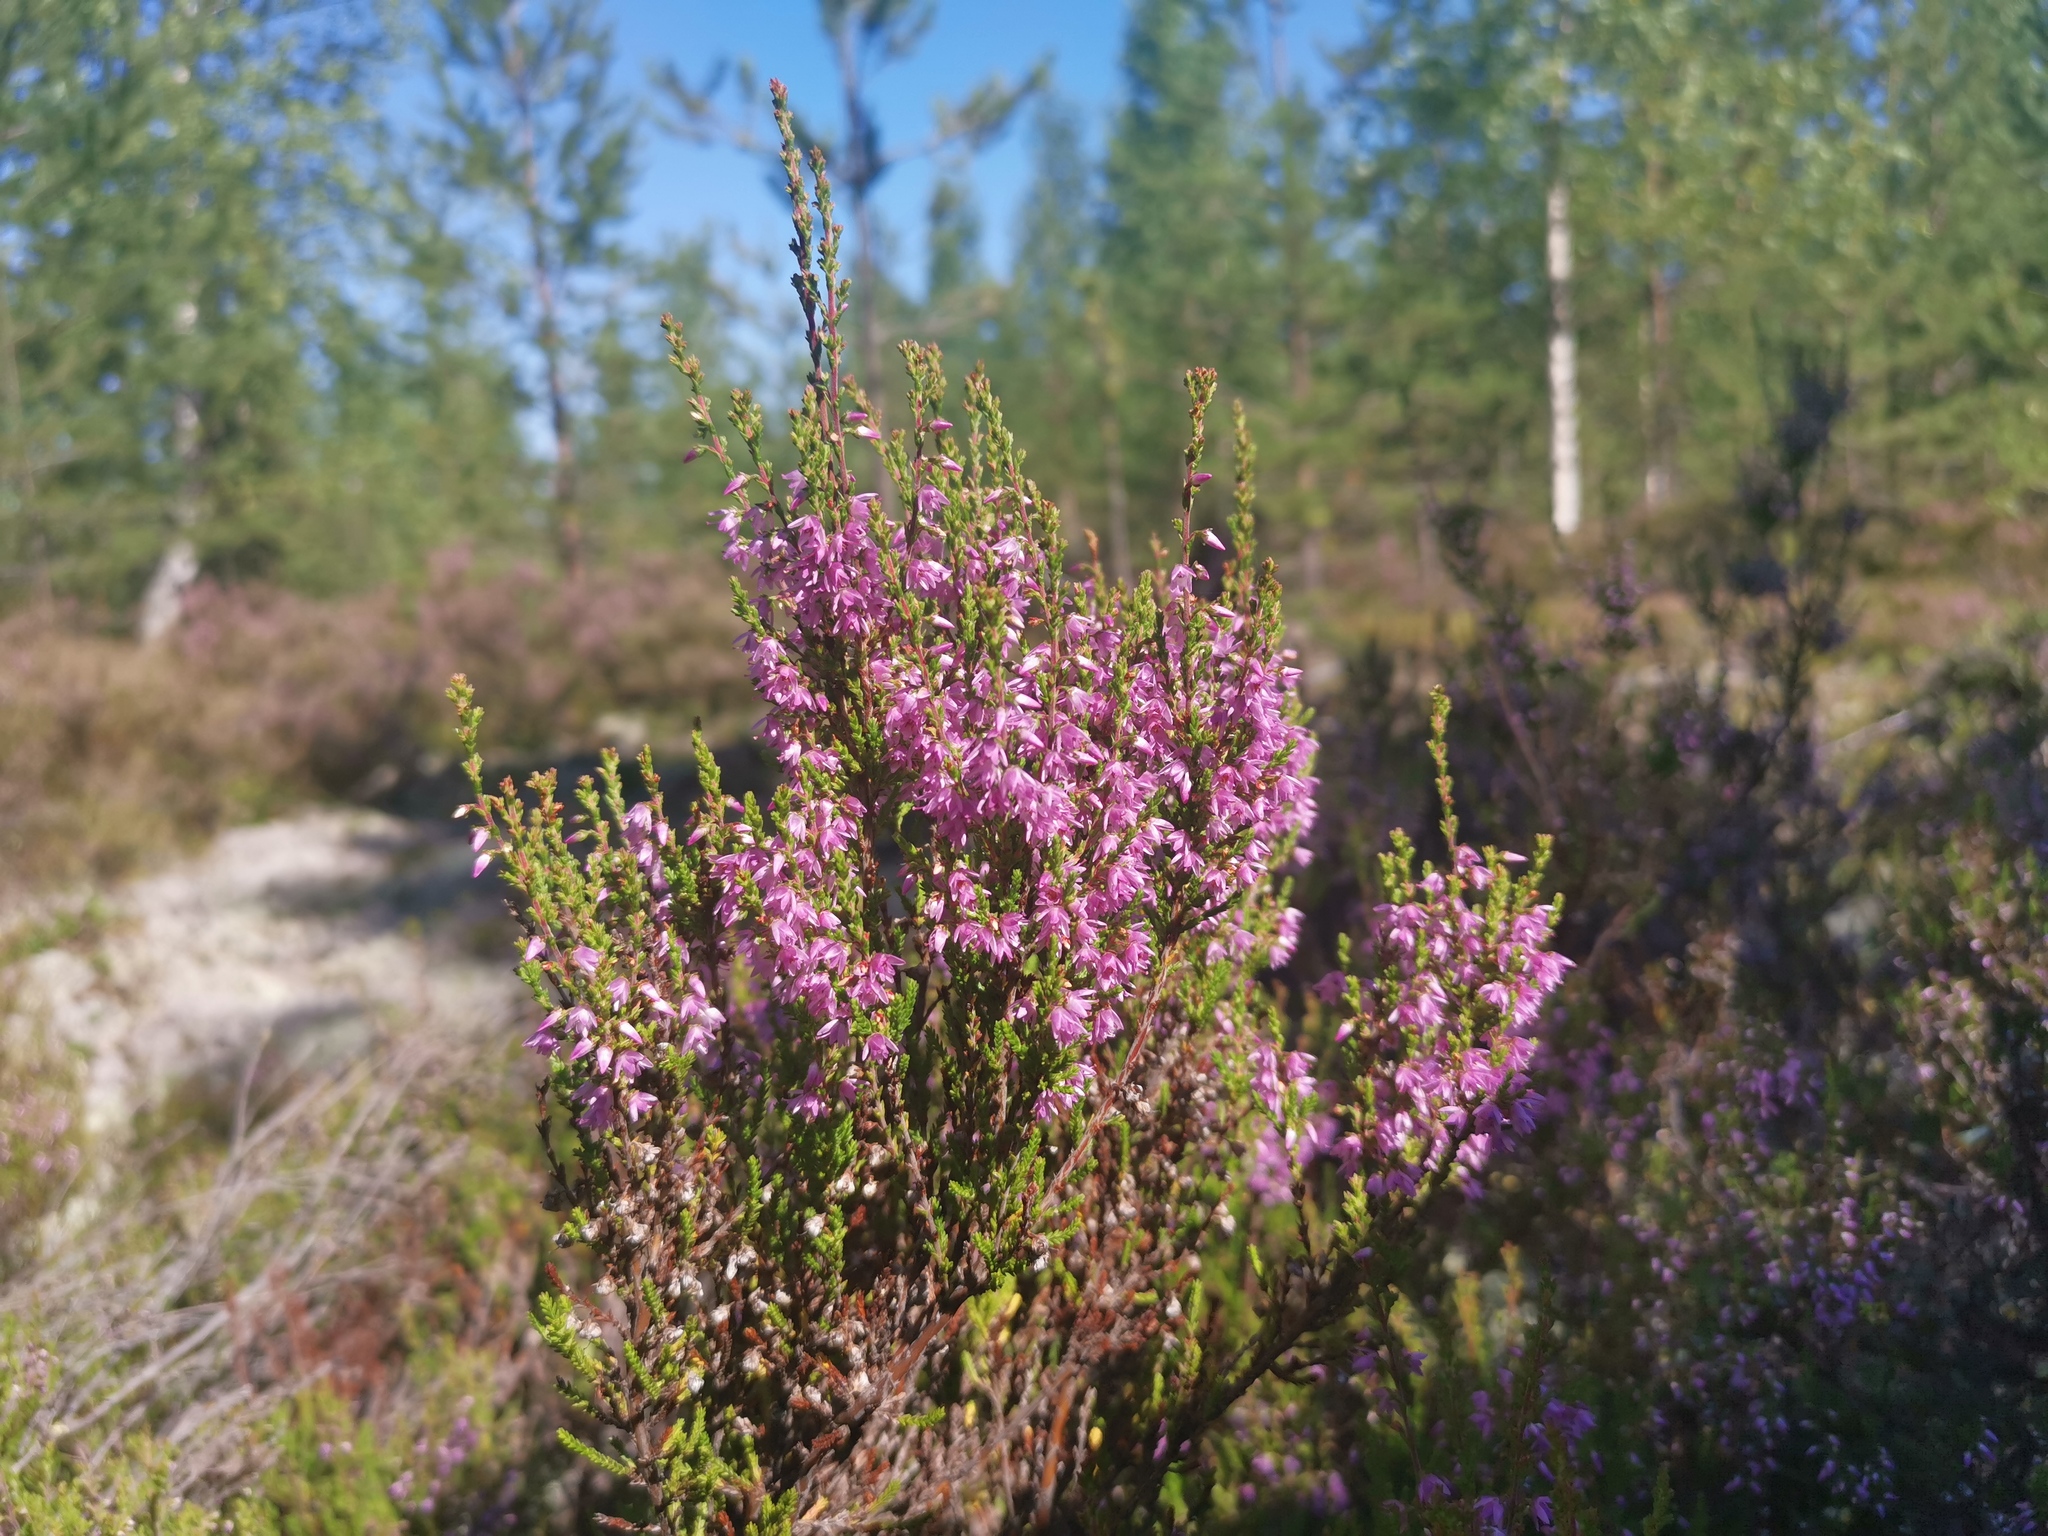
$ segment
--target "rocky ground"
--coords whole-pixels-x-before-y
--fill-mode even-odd
[[[495,880],[470,881],[468,851],[451,825],[408,820],[367,809],[322,809],[227,832],[201,853],[109,890],[44,899],[0,921],[0,976],[15,1029],[41,1030],[82,1057],[88,1131],[113,1131],[176,1084],[210,1076],[245,1077],[353,1054],[382,1033],[455,1043],[518,1027],[523,992],[511,974],[512,933]]]

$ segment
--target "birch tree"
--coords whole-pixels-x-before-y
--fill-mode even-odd
[[[1565,161],[1565,124],[1569,111],[1569,63],[1567,44],[1571,29],[1569,12],[1560,4],[1554,17],[1552,42],[1556,83],[1550,102],[1550,161],[1545,203],[1545,272],[1550,294],[1550,333],[1548,349],[1548,380],[1551,433],[1551,521],[1558,536],[1568,538],[1578,531],[1582,514],[1577,346],[1572,303],[1573,243],[1570,216],[1570,190]]]
[[[1546,276],[1549,283],[1551,326],[1548,350],[1548,378],[1551,430],[1552,524],[1559,536],[1568,537],[1577,532],[1582,516],[1577,347],[1571,300],[1573,269],[1569,186],[1560,168],[1552,175],[1546,195]]]
[[[626,103],[611,89],[612,39],[586,0],[434,0],[431,65],[438,97],[438,122],[428,145],[453,185],[510,218],[506,307],[539,359],[540,390],[552,455],[548,494],[552,532],[562,567],[575,573],[584,561],[584,531],[575,486],[577,436],[575,398],[579,381],[579,305],[591,281],[617,259],[614,236],[624,214],[633,170],[634,131]]]

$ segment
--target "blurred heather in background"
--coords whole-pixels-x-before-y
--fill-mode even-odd
[[[1275,557],[1322,780],[1293,958],[1255,980],[1296,1050],[1326,1045],[1342,956],[1368,952],[1393,828],[1439,862],[1429,693],[1443,686],[1464,840],[1521,850],[1549,833],[1566,977],[1528,1038],[1535,1123],[1418,1223],[1379,1317],[1324,1328],[1164,1474],[1133,1477],[1114,1528],[2029,1532],[2048,1508],[2048,259],[2048,16],[2035,1],[1148,0],[987,15],[962,0],[654,7],[629,0],[0,0],[0,1532],[593,1530],[652,1511],[556,1432],[592,1435],[528,1316],[551,1286],[599,1278],[587,1251],[554,1245],[513,925],[448,814],[467,797],[442,690],[457,670],[479,691],[487,777],[655,747],[680,824],[699,725],[736,793],[774,785],[713,516],[726,476],[704,463],[658,318],[674,315],[717,401],[751,387],[780,460],[801,386],[765,77],[790,79],[797,135],[829,154],[857,299],[844,341],[881,429],[909,425],[897,342],[941,343],[956,381],[980,361],[1079,562],[1094,542],[1109,582],[1149,569],[1181,503],[1188,367],[1213,367],[1261,445],[1260,548]],[[1288,1154],[1274,1143],[1203,1195],[1212,1309],[1248,1318]]]

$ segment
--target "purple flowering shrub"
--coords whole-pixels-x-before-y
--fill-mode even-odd
[[[1534,867],[1459,846],[1441,870],[1398,848],[1364,961],[1323,978],[1317,1049],[1290,1028],[1262,974],[1289,961],[1299,920],[1286,898],[1314,813],[1312,751],[1271,567],[1252,560],[1252,450],[1239,413],[1227,542],[1197,517],[1214,374],[1189,373],[1190,433],[1173,558],[1130,587],[1069,561],[1057,511],[1027,478],[985,377],[967,379],[964,430],[949,422],[938,353],[907,344],[908,411],[893,431],[841,367],[848,294],[821,156],[808,182],[776,87],[811,368],[790,428],[797,466],[779,474],[763,455],[764,413],[742,392],[729,411],[745,464],[715,430],[699,367],[670,328],[702,441],[733,503],[721,516],[747,654],[783,780],[769,800],[729,798],[700,742],[696,804],[671,811],[645,754],[646,799],[628,805],[615,757],[562,806],[552,774],[487,793],[474,747],[481,714],[464,679],[451,688],[470,750],[477,873],[497,861],[519,897],[524,975],[545,1012],[528,1045],[549,1062],[542,1104],[563,1246],[587,1249],[589,1285],[552,1273],[535,1321],[571,1370],[563,1386],[603,1433],[573,1447],[644,1494],[644,1518],[666,1530],[1127,1528],[1182,1517],[1202,1495],[1208,1431],[1261,1382],[1314,1364],[1323,1334],[1369,1326],[1361,1309],[1393,1284],[1427,1207],[1531,1126],[1530,1028],[1560,973]],[[860,490],[855,454],[876,451],[884,489]]]
[[[1421,1530],[1498,1535],[1529,1530],[1573,1536],[1598,1529],[1597,1488],[1601,1457],[1586,1441],[1596,1422],[1592,1410],[1564,1389],[1563,1334],[1547,1292],[1532,1302],[1516,1249],[1507,1247],[1504,1267],[1483,1276],[1461,1266],[1442,1299],[1412,1270],[1370,1296],[1363,1326],[1328,1335],[1323,1359],[1279,1386],[1244,1398],[1227,1415],[1232,1437],[1222,1457],[1229,1502],[1240,1516],[1289,1516],[1319,1530]]]
[[[0,1281],[9,1278],[18,1265],[33,1259],[39,1219],[60,1204],[75,1180],[83,1158],[76,1062],[20,1020],[0,1020]]]
[[[2033,1234],[2048,1229],[2048,1064],[2043,1061],[2043,1020],[2048,1018],[2048,876],[2034,850],[2002,850],[1982,834],[1963,834],[1945,852],[1938,865],[1948,899],[1947,954],[1935,953],[1903,1011],[1918,1061],[1915,1075],[1949,1157],[1987,1212]]]
[[[1820,1482],[1845,1507],[1889,1515],[1897,1497],[1892,1459],[1881,1438],[1849,1450],[1840,1416],[1860,1417],[1812,1371],[1818,1360],[1850,1377],[1879,1365],[1888,1337],[1912,1318],[1896,1271],[1924,1235],[1896,1168],[1841,1134],[1838,1104],[1829,1104],[1828,1064],[1815,1053],[1792,1050],[1721,996],[1722,1007],[1696,1035],[1668,1037],[1650,1048],[1612,1050],[1605,1059],[1620,1064],[1591,1118],[1609,1138],[1608,1209],[1627,1246],[1622,1256],[1635,1348],[1661,1387],[1647,1405],[1648,1426],[1661,1445],[1696,1446],[1713,1460],[1723,1496],[1742,1494],[1769,1508],[1788,1481]],[[1706,992],[1711,957],[1696,953],[1694,988]]]
[[[1859,511],[1827,471],[1829,436],[1849,398],[1840,378],[1795,366],[1770,446],[1742,469],[1735,499],[1661,535],[1678,546],[1614,559],[1590,585],[1591,632],[1566,640],[1538,636],[1475,508],[1451,508],[1439,525],[1446,559],[1481,613],[1480,641],[1444,662],[1462,715],[1451,761],[1467,804],[1510,838],[1555,828],[1564,901],[1556,944],[1577,968],[1544,1019],[1527,1072],[1544,1105],[1537,1127],[1488,1159],[1485,1201],[1442,1205],[1419,1243],[1403,1294],[1425,1318],[1453,1310],[1457,1268],[1515,1246],[1555,1288],[1561,1392],[1598,1410],[1581,1465],[1606,1519],[1637,1530],[1661,1473],[1696,1530],[2031,1530],[2048,1489],[2048,1427],[2038,1383],[2048,1367],[2048,1285],[2038,1204],[2048,1099],[2040,850],[2048,845],[2048,661],[2035,630],[2005,651],[1959,656],[1883,724],[1822,746],[1815,683],[1839,656]],[[1428,793],[1406,766],[1424,732],[1419,703],[1362,666],[1360,692],[1324,715],[1322,771],[1345,815],[1325,820],[1302,892],[1303,940],[1288,979],[1310,986],[1372,882],[1347,878],[1341,853],[1373,846]],[[1661,553],[1678,574],[1663,592],[1646,572]],[[1442,1366],[1448,1352],[1415,1333],[1412,1348]],[[1344,1463],[1303,1453],[1304,1478]]]
[[[1913,1187],[1928,1233],[1924,1251],[1906,1273],[1913,1312],[1914,1366],[1970,1383],[1951,1432],[1962,1445],[1936,1495],[1940,1507],[1999,1531],[2031,1531],[2048,1505],[2048,1424],[2037,1386],[2048,1365],[2048,1005],[2048,885],[2038,838],[2021,843],[2012,822],[1957,826],[1929,818],[1948,842],[1896,867],[1912,880],[1899,903],[1900,986],[1895,997],[1903,1047],[1895,1072],[1900,1099],[1912,1108]]]

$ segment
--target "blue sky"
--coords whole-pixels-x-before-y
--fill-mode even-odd
[[[1126,11],[1123,0],[940,0],[935,23],[914,56],[886,68],[873,92],[887,144],[914,144],[930,133],[933,100],[962,94],[993,71],[1017,78],[1042,56],[1052,56],[1057,90],[1082,111],[1097,144],[1119,97],[1118,57]],[[795,102],[830,127],[839,123],[837,76],[811,0],[602,0],[601,10],[614,28],[621,89],[639,90],[651,64],[672,60],[692,80],[719,57],[750,58],[763,78],[773,73],[788,82]],[[649,249],[716,225],[737,245],[774,257],[786,237],[785,212],[755,162],[735,152],[687,144],[653,130],[650,122],[628,232],[631,243]],[[981,157],[977,181],[985,230],[984,256],[999,272],[1008,265],[1014,214],[1029,176],[1026,135],[1014,130]],[[925,160],[899,166],[880,184],[876,203],[894,238],[890,270],[913,292],[922,287],[924,264],[922,234],[933,169]],[[1327,79],[1322,50],[1348,43],[1357,34],[1357,0],[1293,0],[1286,28],[1289,66],[1313,86]]]

